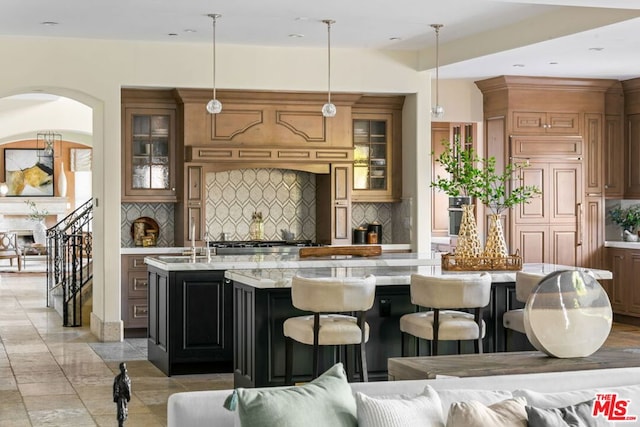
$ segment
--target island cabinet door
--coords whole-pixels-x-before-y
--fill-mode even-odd
[[[170,342],[173,364],[188,363],[206,363],[227,362],[230,368],[233,355],[232,351],[232,294],[231,283],[224,278],[224,271],[205,271],[203,272],[176,272],[175,279],[171,285],[169,316],[172,320],[170,324]]]

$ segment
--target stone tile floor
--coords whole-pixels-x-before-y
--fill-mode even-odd
[[[64,328],[59,314],[45,306],[45,276],[41,274],[22,274],[2,273],[0,277],[0,426],[117,426],[116,407],[112,399],[112,386],[120,362],[126,362],[132,383],[132,399],[129,405],[129,417],[124,426],[166,426],[166,403],[170,394],[181,391],[232,388],[232,374],[187,375],[167,377],[146,360],[146,344],[144,339],[129,339],[119,343],[100,343],[87,328]]]
[[[0,273],[0,427],[37,426],[117,426],[115,405],[112,400],[112,385],[120,362],[126,362],[132,382],[132,399],[129,405],[129,417],[124,426],[130,427],[166,425],[166,401],[172,393],[192,390],[227,389],[232,387],[232,374],[190,375],[167,377],[146,360],[146,345],[144,339],[132,339],[119,343],[100,343],[87,328],[63,328],[60,316],[53,310],[45,306],[45,276],[41,274]],[[615,347],[639,347],[640,327],[616,324],[605,345]]]

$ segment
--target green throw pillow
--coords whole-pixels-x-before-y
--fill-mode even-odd
[[[302,426],[335,427],[357,427],[356,403],[350,387],[342,364],[338,363],[314,380],[302,386],[292,387],[249,389],[238,388],[225,402],[227,409],[234,410],[236,406],[242,427],[298,427]]]

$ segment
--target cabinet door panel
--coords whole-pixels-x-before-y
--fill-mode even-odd
[[[601,194],[603,190],[603,182],[604,178],[603,165],[603,139],[602,114],[585,114],[585,139],[584,137],[586,158],[585,166],[585,181],[586,185],[585,189],[586,193],[593,194]]]
[[[616,115],[607,115],[605,122],[604,147],[604,171],[605,179],[604,183],[605,195],[608,197],[622,197],[624,193],[624,141],[622,120],[620,116]]]
[[[436,189],[431,189],[432,199],[431,207],[432,211],[432,236],[447,237],[449,231],[448,198],[447,194]],[[445,142],[449,141],[449,126],[437,127],[438,122],[433,122],[432,127],[432,181],[436,180],[438,176],[444,177],[446,173],[443,166],[439,163],[434,161],[443,153],[444,149],[443,141]]]
[[[549,256],[548,252],[549,242],[549,232],[548,227],[532,225],[518,225],[514,231],[514,243],[515,249],[518,249],[522,258],[524,263],[544,263],[549,262]]]
[[[538,197],[532,198],[529,202],[518,205],[515,210],[515,223],[543,223],[547,221],[549,207],[548,198],[544,196],[548,193],[548,165],[541,163],[535,163],[531,162],[530,166],[521,171],[521,181],[523,185],[530,186],[535,186],[541,190],[542,194]]]
[[[554,224],[559,222],[576,224],[576,207],[582,197],[582,182],[581,165],[576,163],[550,163],[551,183],[551,194],[552,200],[550,222]]]
[[[581,246],[577,245],[577,235],[575,226],[550,226],[549,230],[551,258],[550,263],[561,265],[576,266],[581,265]]]
[[[625,191],[625,198],[640,197],[640,118],[640,114],[628,115],[628,154],[629,152],[627,168],[628,170],[627,183],[627,187]]]
[[[625,250],[615,249],[608,248],[609,265],[608,266],[611,271],[613,276],[611,288],[611,292],[609,296],[614,313],[618,313],[622,314],[626,313],[626,300],[625,289],[627,278],[626,269]]]
[[[621,284],[627,288],[629,301],[628,302],[628,311],[636,315],[640,315],[640,290],[636,285],[637,278],[640,277],[640,251],[632,251],[629,253],[629,275],[625,278],[629,280]]]

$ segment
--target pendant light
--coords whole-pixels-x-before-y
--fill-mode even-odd
[[[212,99],[208,102],[206,107],[207,111],[211,114],[217,114],[221,112],[222,108],[222,103],[216,99],[216,33],[216,25],[217,19],[223,15],[217,14],[209,14],[208,16],[212,18],[213,24],[212,49],[212,60],[213,70],[212,74],[213,78],[213,86]]]
[[[322,109],[322,113],[324,117],[334,117],[337,111],[335,105],[331,101],[331,25],[336,22],[334,20],[326,19],[326,20],[321,21],[327,25],[328,35],[328,47],[327,51],[328,55],[328,102],[323,105]]]
[[[432,107],[431,112],[433,118],[442,118],[444,115],[444,109],[439,103],[439,31],[443,26],[443,24],[431,24],[431,27],[435,29],[436,39],[436,89],[436,101],[435,106]]]

